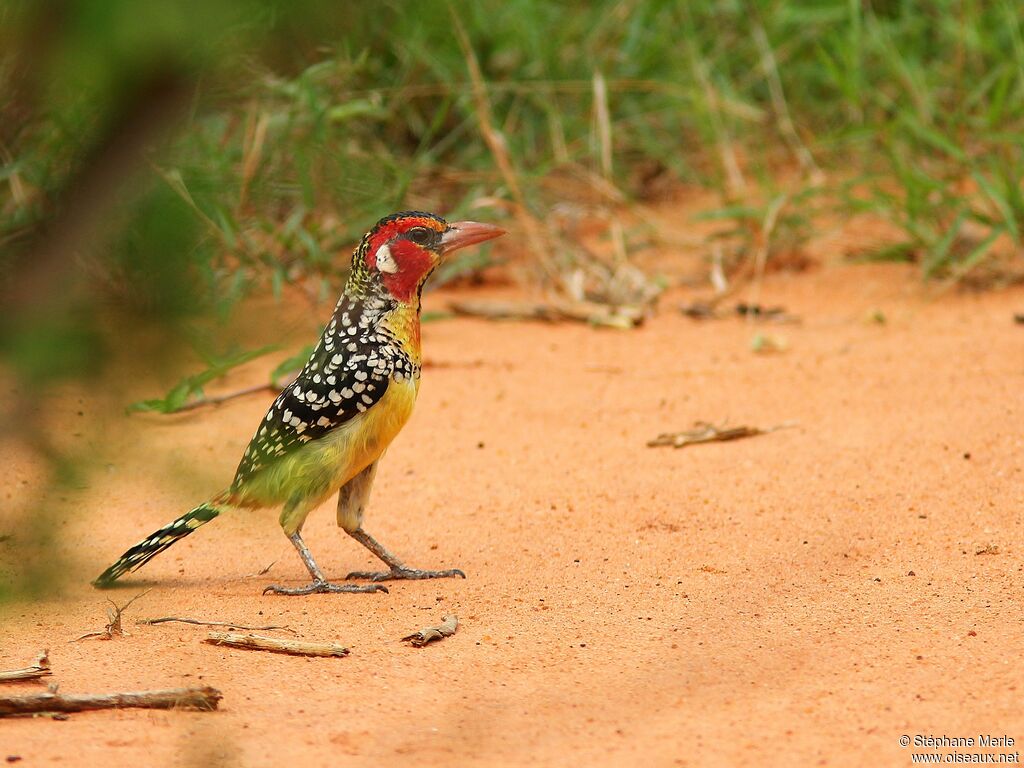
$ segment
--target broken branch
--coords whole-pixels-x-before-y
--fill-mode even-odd
[[[458,618],[454,614],[443,618],[442,623],[435,627],[425,627],[414,633],[402,638],[402,641],[407,641],[416,647],[422,647],[431,642],[443,639],[454,634],[458,627]]]
[[[258,650],[303,656],[338,657],[348,656],[349,652],[347,648],[336,642],[310,642],[269,637],[259,635],[217,632],[210,632],[205,640],[207,643],[251,650]]]
[[[675,448],[681,448],[687,445],[714,442],[723,442],[766,434],[779,430],[796,426],[795,422],[788,422],[764,429],[756,427],[742,426],[730,428],[718,427],[707,422],[697,421],[692,430],[670,433],[662,433],[656,438],[647,442],[647,447],[656,447],[671,446]]]
[[[206,686],[202,688],[182,688],[166,690],[101,694],[64,695],[50,692],[0,698],[0,717],[6,716],[53,712],[76,712],[103,709],[138,708],[161,709],[186,708],[210,711],[216,709],[222,695],[217,689]]]
[[[21,669],[5,671],[0,671],[0,682],[11,682],[37,679],[41,677],[52,675],[48,655],[48,651],[44,650],[37,658],[35,663],[31,666]]]

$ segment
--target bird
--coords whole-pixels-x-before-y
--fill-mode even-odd
[[[420,313],[423,285],[446,256],[459,249],[488,241],[506,233],[500,226],[472,221],[449,222],[436,214],[406,210],[382,218],[365,234],[353,252],[350,274],[331,317],[304,367],[273,401],[244,452],[230,486],[131,547],[92,583],[104,589],[227,510],[281,507],[279,523],[310,574],[311,582],[302,587],[268,586],[263,594],[294,595],[388,591],[379,581],[465,577],[461,569],[425,570],[409,567],[363,529],[363,518],[380,458],[409,419],[418,393],[421,367]],[[339,584],[327,580],[300,534],[308,514],[337,492],[337,524],[351,537],[364,546],[388,567],[384,571],[353,571]],[[351,580],[372,582],[352,585]]]

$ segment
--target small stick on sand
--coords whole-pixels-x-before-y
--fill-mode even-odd
[[[137,600],[152,590],[147,590],[132,598],[122,606],[119,606],[111,600],[106,600],[112,606],[112,610],[108,608],[108,623],[103,630],[84,634],[71,642],[78,642],[82,640],[96,637],[106,640],[111,640],[115,636],[123,636],[127,635],[122,626],[122,613]]]
[[[454,634],[458,627],[458,619],[456,615],[444,616],[442,623],[438,626],[434,627],[425,627],[414,633],[402,638],[403,641],[409,641],[414,647],[422,647],[433,641],[437,641],[450,636]]]
[[[37,658],[35,664],[29,667],[21,669],[6,671],[0,671],[0,682],[11,682],[29,680],[34,680],[46,676],[52,675],[48,655],[48,651],[44,650]]]
[[[138,708],[161,709],[186,708],[210,711],[216,709],[222,695],[217,689],[206,686],[202,688],[182,688],[165,690],[88,695],[68,695],[49,692],[0,698],[0,717],[16,715],[56,712],[76,712],[103,709]]]
[[[231,647],[304,656],[343,657],[349,654],[349,649],[335,642],[310,642],[269,637],[249,634],[210,632],[204,642],[219,645],[226,645]]]
[[[213,622],[205,621],[184,617],[159,617],[161,618],[143,619],[139,619],[136,623],[140,625],[154,625],[172,622],[176,622],[202,626],[221,627],[253,631],[259,631],[280,630],[294,633],[296,631],[287,626],[270,625],[262,626],[249,626],[241,624],[228,622]]]
[[[276,560],[254,573],[246,574],[241,578],[253,578],[262,576],[268,573],[273,567],[277,562]]]
[[[757,427],[741,426],[730,428],[718,427],[707,422],[697,421],[693,430],[671,433],[662,433],[656,438],[647,442],[648,447],[670,446],[680,448],[693,444],[728,441],[761,435],[796,426],[793,421],[763,429]]]

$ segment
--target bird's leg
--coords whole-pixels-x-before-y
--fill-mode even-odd
[[[358,571],[347,574],[346,579],[370,580],[376,582],[388,580],[408,579],[412,580],[455,577],[466,578],[464,573],[459,569],[437,570],[423,570],[407,567],[403,563],[360,527],[347,532],[389,567],[389,571],[377,572]]]
[[[384,586],[376,584],[367,585],[335,584],[328,582],[313,558],[311,553],[297,530],[288,536],[308,570],[312,578],[312,582],[307,586],[295,588],[290,588],[272,585],[265,588],[263,594],[271,593],[282,595],[305,595],[319,593],[363,592],[388,591]]]

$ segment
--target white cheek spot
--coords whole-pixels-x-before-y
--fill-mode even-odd
[[[393,256],[388,244],[383,244],[376,253],[376,266],[378,271],[392,274],[398,272],[398,265]]]

